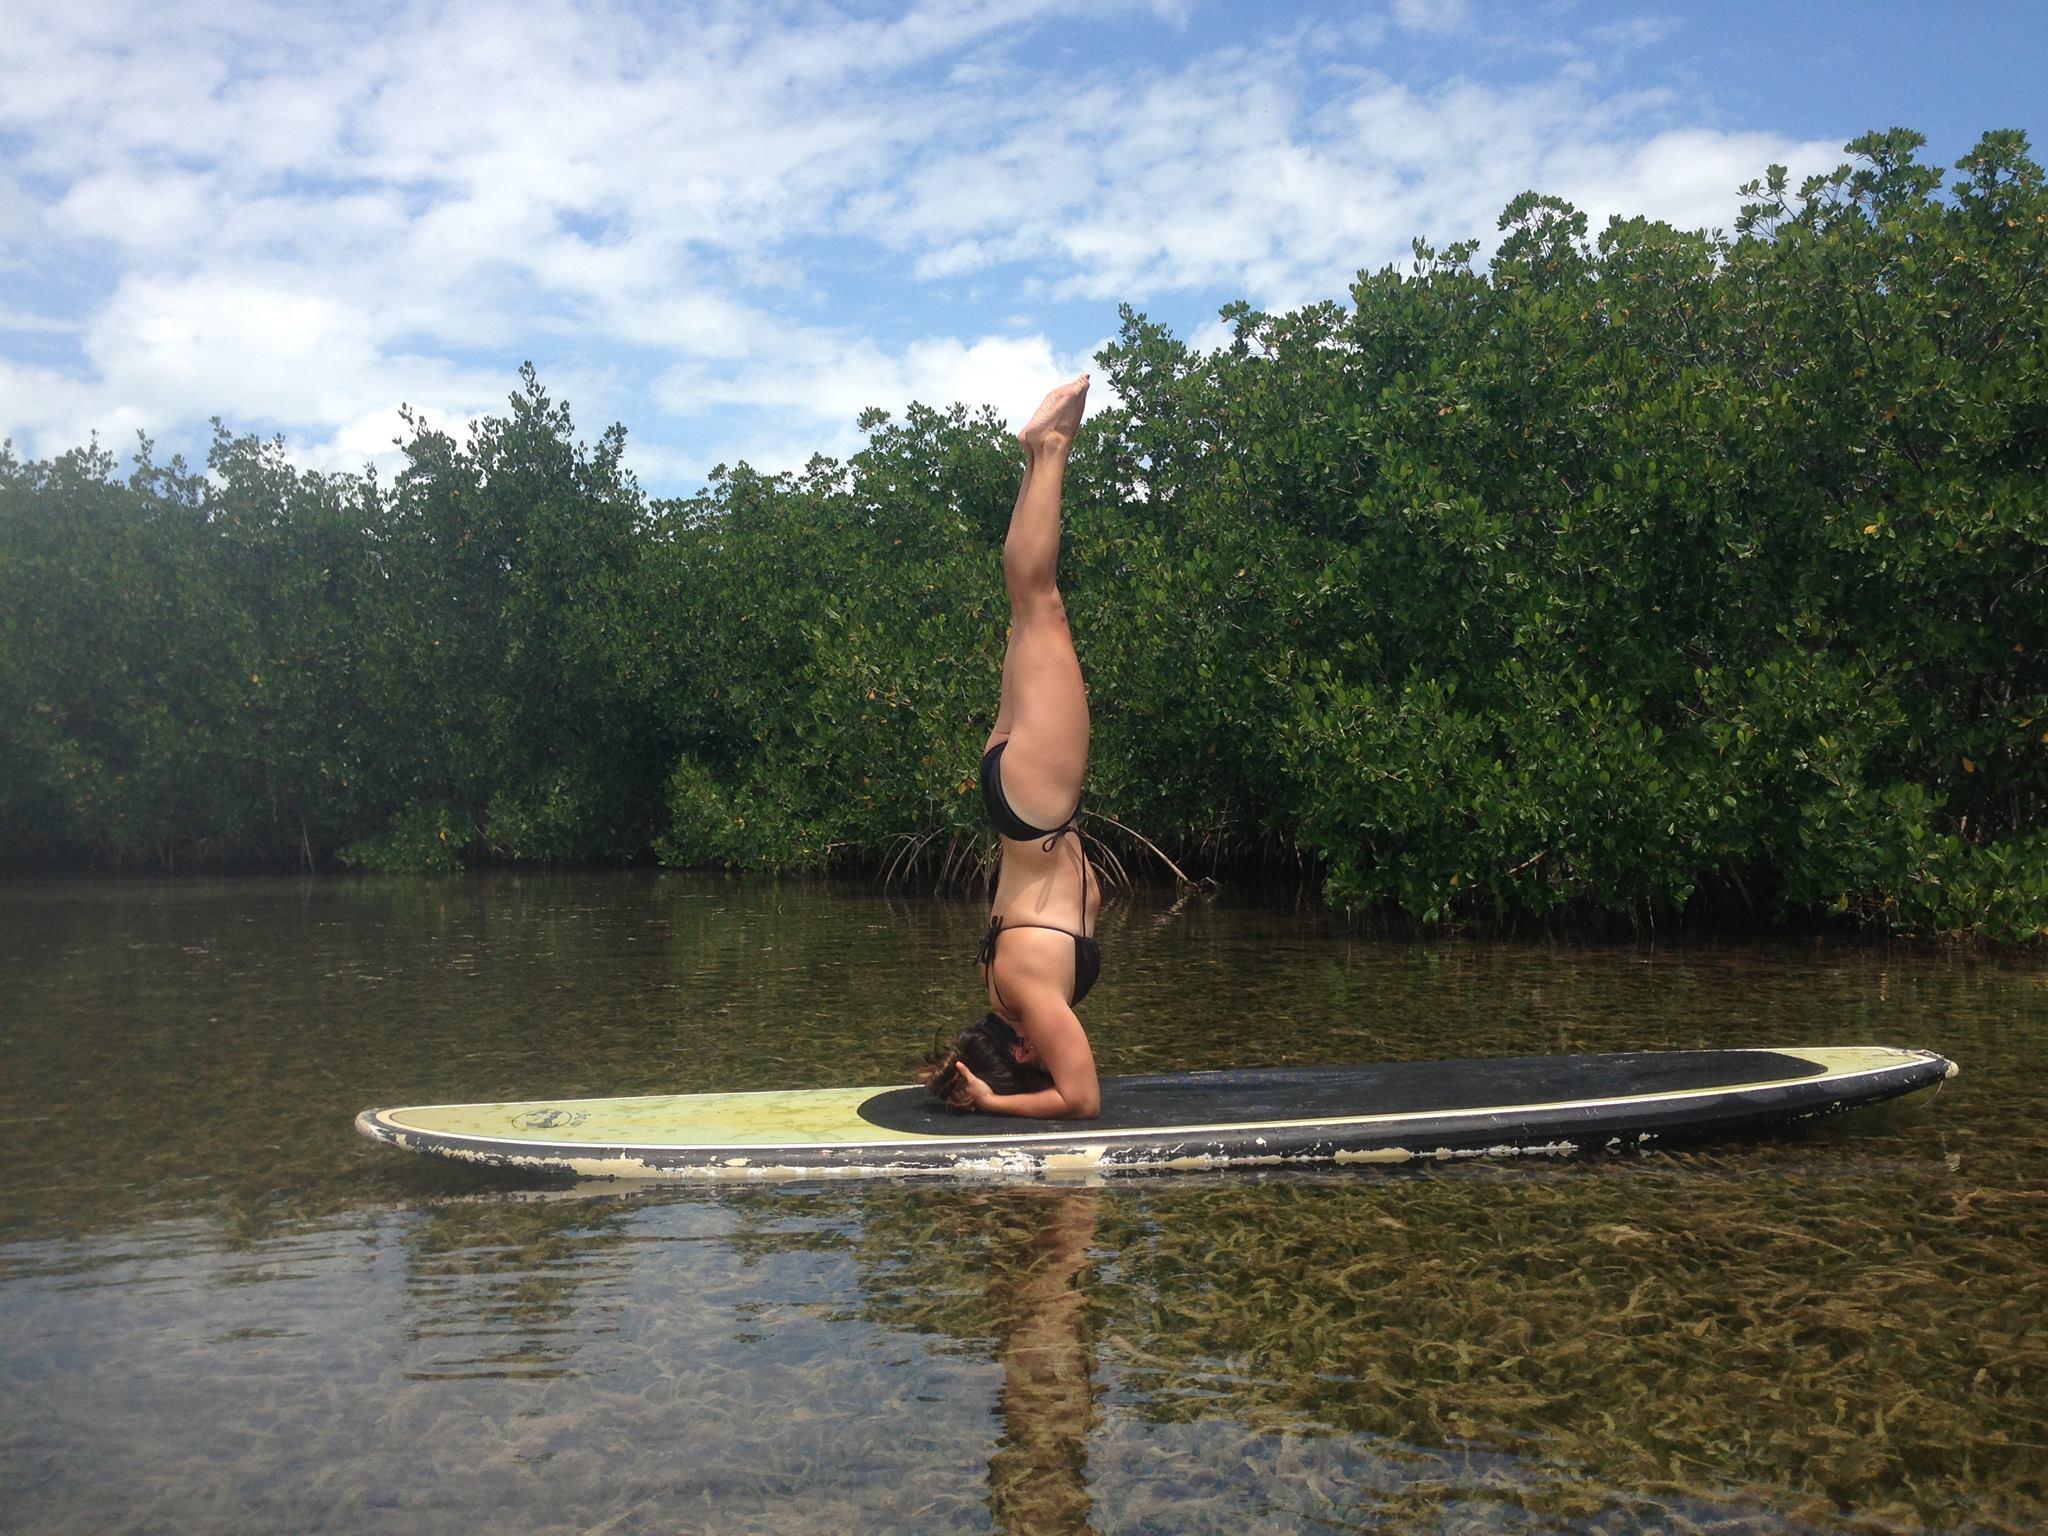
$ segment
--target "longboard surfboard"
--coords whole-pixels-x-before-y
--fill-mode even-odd
[[[1874,1046],[1668,1051],[1253,1069],[1105,1078],[1101,1117],[1085,1123],[953,1112],[919,1087],[874,1087],[443,1105],[364,1110],[355,1126],[373,1140],[424,1154],[492,1167],[593,1177],[660,1178],[1002,1173],[1041,1174],[1347,1163],[1578,1151],[1759,1134],[1791,1122],[1868,1105],[1939,1083],[1958,1068],[1934,1052]]]

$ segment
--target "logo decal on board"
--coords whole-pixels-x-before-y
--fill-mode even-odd
[[[548,1108],[529,1111],[514,1117],[513,1124],[518,1127],[541,1130],[573,1127],[582,1124],[588,1117],[588,1111]]]

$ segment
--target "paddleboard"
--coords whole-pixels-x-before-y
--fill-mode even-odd
[[[419,1153],[497,1168],[601,1177],[663,1178],[1002,1173],[1047,1174],[1305,1164],[1392,1163],[1421,1159],[1579,1151],[1762,1133],[1788,1122],[1858,1108],[1938,1083],[1958,1069],[1934,1052],[1873,1046],[1644,1052],[1254,1069],[1105,1078],[1102,1115],[1093,1121],[1033,1120],[953,1111],[918,1087],[875,1087],[446,1105],[364,1110],[356,1129],[374,1140]]]

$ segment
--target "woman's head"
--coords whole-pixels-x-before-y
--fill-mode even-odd
[[[918,1073],[919,1079],[933,1094],[956,1108],[972,1108],[964,1080],[954,1068],[962,1062],[996,1094],[1007,1095],[1033,1092],[1053,1086],[1053,1079],[1037,1063],[1037,1053],[1028,1040],[997,1013],[991,1012],[959,1032],[948,1045],[935,1040]]]

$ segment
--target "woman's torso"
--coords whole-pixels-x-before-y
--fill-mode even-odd
[[[990,909],[991,917],[1001,917],[1006,924],[1039,923],[1058,927],[1080,936],[1093,936],[1100,899],[1100,885],[1085,855],[1078,832],[1070,832],[1060,837],[1050,853],[1038,843],[1019,843],[1003,837],[1001,865]]]
[[[1001,862],[991,906],[991,927],[983,949],[991,1001],[1003,1013],[999,975],[1004,954],[1015,957],[1023,945],[1042,962],[1052,961],[1058,945],[1064,945],[1074,973],[1073,1000],[1078,1001],[1100,970],[1099,950],[1093,938],[1101,891],[1075,824],[1079,803],[1058,825],[1042,827],[1024,819],[1010,803],[1001,768],[1008,739],[992,737],[981,762],[982,790],[992,824],[999,833]]]
[[[1017,955],[1017,946],[1031,946],[1042,956],[1080,967],[1082,962],[1075,938],[1093,941],[1101,894],[1099,883],[1083,852],[1078,832],[1061,836],[1049,852],[1038,842],[1022,843],[1003,837],[1000,869],[991,908],[991,921],[1001,932],[1002,944],[990,947],[995,962],[988,967],[986,978],[991,1007],[1008,1012],[999,990],[1004,954]],[[1090,981],[1077,976],[1083,991]]]

